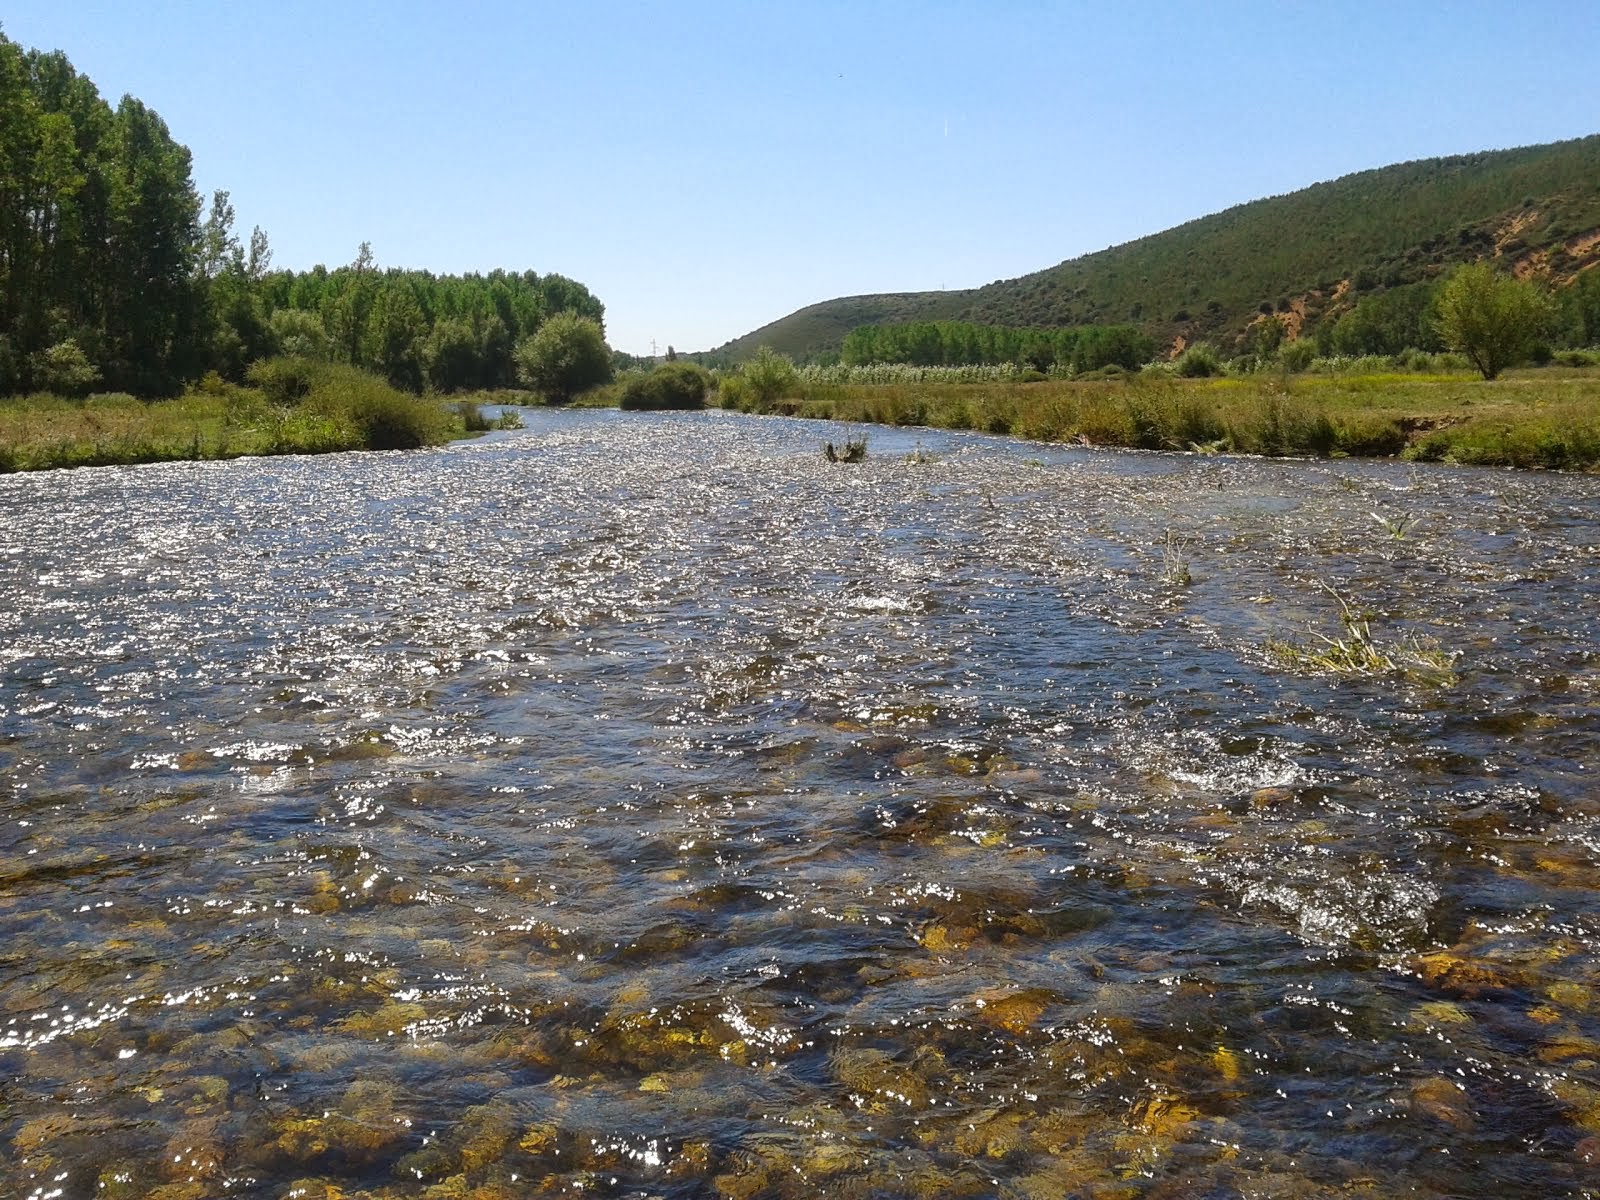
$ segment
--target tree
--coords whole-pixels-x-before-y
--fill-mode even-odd
[[[568,311],[558,313],[546,320],[533,335],[518,342],[514,353],[518,377],[525,385],[542,394],[547,403],[564,404],[585,389],[609,381],[612,376],[610,351],[605,342],[602,328],[597,320]]]
[[[172,139],[163,120],[132,96],[123,98],[112,119],[111,140],[114,157],[109,183],[109,269],[106,288],[104,375],[108,386],[142,395],[170,395],[203,352],[196,339],[200,293],[193,276],[194,251],[199,239],[201,201],[190,180],[190,152]]]
[[[1527,358],[1551,321],[1552,307],[1546,295],[1532,282],[1498,274],[1489,263],[1480,261],[1463,266],[1446,281],[1439,292],[1437,326],[1441,338],[1449,347],[1465,355],[1486,380],[1494,379],[1507,367]]]
[[[470,387],[476,383],[480,370],[479,340],[469,320],[459,317],[447,317],[437,321],[424,346],[423,357],[428,383],[438,392],[447,393]]]
[[[326,361],[331,358],[328,336],[320,318],[311,311],[283,307],[272,314],[269,324],[272,337],[277,344],[278,352],[287,357]]]

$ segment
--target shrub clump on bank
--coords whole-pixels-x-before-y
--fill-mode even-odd
[[[661,364],[649,372],[632,375],[622,381],[618,404],[621,409],[631,411],[662,410],[693,410],[705,407],[705,398],[710,385],[710,375],[697,364],[679,361]]]

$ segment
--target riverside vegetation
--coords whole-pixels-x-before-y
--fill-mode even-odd
[[[611,353],[603,341],[604,306],[580,282],[530,271],[440,276],[421,270],[380,269],[366,242],[347,267],[274,271],[268,239],[259,226],[241,240],[228,192],[216,191],[206,209],[191,180],[189,150],[173,139],[161,117],[130,95],[112,108],[60,52],[29,51],[0,35],[0,336],[0,405],[0,470],[269,453],[426,445],[467,430],[475,394],[525,387],[554,403],[611,376]],[[440,397],[469,397],[465,409]]]
[[[1600,463],[1600,373],[1588,366],[1560,366],[1514,371],[1488,382],[1476,376],[1452,355],[1315,360],[1306,372],[1273,371],[1186,378],[1180,365],[1161,364],[1130,372],[1115,368],[1076,379],[1051,377],[1011,365],[932,368],[899,365],[798,367],[768,349],[743,368],[716,373],[707,401],[728,410],[829,420],[1008,434],[1035,440],[1151,450],[1317,457],[1385,457],[1531,468],[1591,469]],[[611,390],[590,394],[589,403],[617,403],[650,377],[629,374]]]
[[[0,402],[0,472],[189,459],[224,459],[250,455],[420,448],[493,427],[506,418],[489,419],[474,399],[451,402],[406,393],[367,372],[344,365],[275,358],[256,364],[243,386],[210,375],[180,397],[147,403],[125,393],[98,394],[79,401],[43,393]]]

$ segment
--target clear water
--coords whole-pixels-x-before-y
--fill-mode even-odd
[[[1579,1196],[1600,1194],[1600,622],[1600,479],[1353,463],[1289,463],[1066,450],[975,436],[873,430],[866,464],[824,463],[825,425],[714,414],[647,416],[530,413],[529,428],[429,452],[98,469],[0,478],[0,1195],[24,1197],[409,1196]],[[1431,638],[1454,662],[1454,680],[1327,674],[1268,649],[1344,635],[1332,590],[1369,614],[1379,644]]]

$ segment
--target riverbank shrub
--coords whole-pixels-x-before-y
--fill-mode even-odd
[[[703,408],[710,381],[708,373],[697,364],[681,361],[663,363],[649,372],[630,375],[622,383],[618,404],[621,409],[629,411],[664,410],[690,410]]]
[[[1175,363],[1175,371],[1181,378],[1202,378],[1222,375],[1224,371],[1222,364],[1214,348],[1207,343],[1201,342],[1193,345],[1184,350]]]
[[[767,346],[761,346],[753,358],[741,368],[740,377],[749,394],[750,402],[763,411],[780,398],[795,394],[799,389],[799,378],[793,362],[786,356],[777,353]]]

